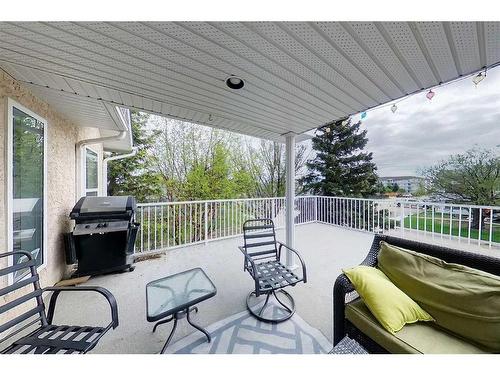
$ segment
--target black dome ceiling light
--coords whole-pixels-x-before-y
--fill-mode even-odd
[[[225,79],[226,86],[230,88],[230,89],[237,90],[238,90],[244,87],[245,83],[243,79],[234,75],[232,75]]]

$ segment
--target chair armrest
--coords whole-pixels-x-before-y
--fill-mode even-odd
[[[112,293],[106,289],[101,287],[94,286],[72,287],[59,287],[48,287],[43,289],[43,292],[53,292],[50,299],[49,306],[47,316],[47,322],[51,325],[53,320],[57,299],[59,296],[60,292],[68,292],[79,291],[96,292],[104,296],[108,302],[110,306],[111,312],[111,323],[107,326],[116,329],[119,324],[118,315],[118,309],[116,300]]]
[[[355,291],[354,287],[345,274],[340,274],[337,278],[334,285],[333,292],[333,329],[334,347],[345,335],[345,311],[346,295],[351,292]]]
[[[334,329],[333,336],[335,346],[345,335],[345,311],[346,295],[355,291],[354,287],[346,275],[342,273],[342,274],[338,276],[335,282],[333,290],[333,325]],[[377,257],[379,250],[381,240],[385,239],[385,236],[376,235],[373,241],[370,249],[364,260],[362,261],[360,265],[375,267],[377,264]]]
[[[282,247],[284,247],[295,254],[298,258],[301,263],[302,271],[302,278],[305,284],[307,281],[307,276],[306,267],[304,262],[300,254],[294,249],[290,247],[284,243],[279,241],[275,241],[279,244],[279,251],[278,251],[280,258],[281,256],[281,251]]]
[[[251,257],[249,256],[244,247],[245,246],[238,246],[239,250],[243,253],[246,262],[250,263],[251,267],[252,265],[253,274],[257,276],[257,272],[255,263]]]

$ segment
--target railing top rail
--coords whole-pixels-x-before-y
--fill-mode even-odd
[[[395,199],[387,198],[360,198],[350,197],[328,196],[323,196],[319,195],[317,196],[311,196],[309,197],[327,198],[333,199],[358,200],[364,200],[378,202],[393,202],[397,203],[420,204],[425,204],[430,205],[463,208],[480,208],[485,209],[500,210],[500,206],[486,205],[476,205],[464,203],[462,204],[447,203],[439,202],[435,202],[420,200],[409,201],[403,198],[393,198]],[[300,197],[307,197],[309,196],[297,196]]]
[[[299,195],[295,197],[301,199],[310,198],[337,199],[363,201],[391,203],[420,204],[431,205],[441,207],[470,208],[500,210],[500,206],[484,205],[460,204],[436,202],[424,201],[409,201],[405,199],[364,198],[348,197],[316,195]],[[161,202],[138,203],[138,207],[159,206],[177,205],[186,204],[197,204],[212,203],[235,202],[260,201],[281,200],[285,201],[285,197],[264,197],[260,198],[245,198],[225,199],[207,200],[185,201]]]
[[[313,196],[296,196],[299,197],[323,198],[338,199],[352,200],[367,201],[385,201],[385,199],[366,198],[356,197],[350,197],[330,196],[324,196],[320,195],[316,196],[312,195]]]
[[[406,203],[413,204],[421,204],[439,206],[446,207],[467,208],[478,208],[496,210],[500,210],[500,206],[479,205],[465,204],[467,203],[462,204],[446,203],[441,202],[419,201],[396,200],[396,202]]]
[[[155,206],[167,205],[190,204],[208,203],[227,202],[251,201],[260,200],[284,200],[286,197],[264,197],[260,198],[243,198],[227,199],[207,200],[185,201],[156,202],[140,203],[136,204],[140,207]]]

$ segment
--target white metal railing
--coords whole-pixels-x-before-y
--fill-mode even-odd
[[[408,238],[412,234],[428,234],[434,238],[447,238],[483,247],[500,246],[500,207],[446,204],[431,202],[411,202],[407,200],[385,199],[371,199],[317,196],[298,196],[294,202],[295,225],[318,222],[360,231],[376,233],[388,233]],[[136,218],[141,224],[135,249],[136,253],[150,253],[172,248],[238,236],[242,234],[242,226],[245,220],[263,217],[272,217],[277,228],[285,228],[285,197],[277,197],[176,202],[146,203],[139,204]]]
[[[398,199],[369,199],[317,196],[318,204],[318,222],[344,227],[352,229],[377,233],[385,233],[405,238],[417,235],[425,235],[435,239],[447,239],[470,245],[490,248],[495,247],[500,248],[500,206],[490,206],[464,205]]]
[[[197,201],[154,203],[145,203],[139,204],[135,219],[141,223],[135,249],[136,253],[141,253],[159,251],[170,248],[207,242],[241,235],[243,223],[249,219],[265,217],[272,217],[277,229],[284,228],[285,224],[285,197],[275,198],[258,198]],[[295,224],[302,224],[315,221],[315,199],[311,197],[296,197],[296,213]]]

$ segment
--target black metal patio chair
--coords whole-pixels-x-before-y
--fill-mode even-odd
[[[36,267],[36,262],[28,252],[17,251],[0,254],[0,262],[10,258],[12,259],[11,265],[0,269],[0,281],[10,279],[12,283],[0,289],[0,298],[9,301],[0,306],[0,348],[3,343],[7,347],[0,350],[1,354],[23,354],[86,353],[94,348],[104,334],[112,328],[115,329],[118,325],[118,312],[115,297],[105,288],[89,286],[83,287],[50,287],[42,289],[39,283],[39,277]],[[105,327],[62,325],[52,325],[57,300],[61,292],[67,291],[86,292],[90,291],[99,293],[105,297],[111,307],[111,322]],[[47,315],[42,295],[46,291],[51,293]],[[16,255],[21,256],[16,264],[13,260]],[[32,331],[25,335],[24,334],[31,326]],[[37,324],[41,325],[37,328],[32,329]],[[18,276],[19,280],[15,280],[14,275]]]
[[[282,288],[293,286],[301,282],[307,283],[306,268],[305,263],[298,252],[285,244],[276,240],[276,235],[273,219],[254,219],[245,221],[243,228],[244,245],[239,247],[244,255],[244,269],[253,277],[255,284],[255,290],[248,295],[246,301],[249,312],[260,321],[275,323],[282,322],[292,317],[295,311],[295,303],[293,297]],[[301,264],[301,276],[297,275],[281,262],[282,248],[288,249],[296,255]],[[266,310],[268,308],[271,295],[276,299],[279,305],[274,305],[271,313],[266,315]],[[278,296],[278,293],[289,301],[287,305]],[[265,296],[264,302],[258,300],[260,296]]]

